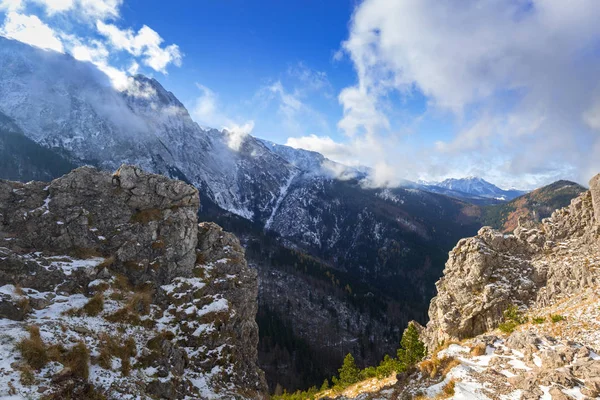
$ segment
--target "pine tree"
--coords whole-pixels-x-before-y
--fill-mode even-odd
[[[342,367],[338,370],[339,372],[339,383],[341,387],[346,387],[359,381],[359,375],[360,371],[358,367],[356,366],[354,358],[349,352],[344,359]]]
[[[328,379],[325,379],[320,389],[320,391],[324,391],[329,389],[329,383]]]
[[[401,348],[397,350],[397,354],[399,365],[399,369],[403,371],[413,366],[418,362],[423,359],[426,353],[425,347],[423,342],[419,340],[419,334],[414,324],[410,323],[406,330],[404,332],[401,341]]]

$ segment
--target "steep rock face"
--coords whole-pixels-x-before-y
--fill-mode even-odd
[[[247,266],[242,248],[235,237],[214,224],[197,223],[198,193],[193,186],[161,176],[148,174],[135,167],[123,166],[113,175],[87,167],[80,168],[48,184],[33,182],[25,184],[0,180],[0,310],[0,325],[6,334],[0,342],[0,353],[6,362],[1,365],[0,396],[16,393],[35,397],[37,393],[56,396],[88,390],[90,384],[110,398],[133,396],[168,398],[260,398],[266,391],[263,374],[257,367],[258,328],[255,321],[257,288],[256,273]],[[20,358],[17,343],[26,336],[26,326],[37,326],[46,348],[63,348],[68,355],[70,343],[82,342],[91,356],[89,371],[86,375],[72,374],[67,356],[53,355],[42,373],[33,372],[33,380],[19,380],[18,375],[30,370],[32,360]],[[119,343],[128,343],[127,357],[119,347]]]
[[[590,187],[590,191],[592,196],[593,205],[594,209],[594,213],[596,217],[596,222],[600,224],[600,173],[593,178],[589,182]]]
[[[162,176],[147,174],[134,167],[124,166],[112,176],[89,167],[82,167],[48,184],[34,182],[26,184],[4,181],[0,182],[0,212],[3,218],[0,236],[14,238],[11,244],[20,248],[62,254],[94,251],[98,254],[111,254],[114,258],[113,268],[127,274],[135,284],[149,280],[166,282],[175,277],[190,275],[195,259],[197,224],[196,210],[199,206],[198,194],[196,189],[179,181],[172,181]],[[161,242],[169,245],[157,250]]]
[[[599,197],[597,176],[590,183],[592,189],[572,201],[569,207],[555,211],[550,218],[544,219],[539,229],[532,228],[524,221],[511,235],[503,234],[487,227],[481,229],[475,237],[461,240],[450,253],[443,277],[436,283],[438,295],[431,301],[426,336],[428,347],[432,349],[443,340],[458,340],[477,335],[494,328],[503,320],[503,312],[512,304],[524,308],[534,306],[547,306],[562,298],[598,284],[598,277],[589,265],[598,253],[600,227],[595,222],[595,207]]]

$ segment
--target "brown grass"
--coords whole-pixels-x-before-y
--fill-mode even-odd
[[[17,284],[14,289],[14,294],[18,296],[24,296],[25,294],[22,287],[21,286]]]
[[[76,376],[81,378],[87,380],[89,373],[89,351],[83,342],[79,342],[74,346],[70,349],[67,352],[63,357],[61,363],[67,367],[71,369],[72,373]]]
[[[422,373],[427,375],[431,378],[435,378],[436,376],[440,376],[445,377],[450,370],[461,363],[459,360],[451,356],[442,358],[438,358],[436,352],[429,360],[425,360],[418,364],[418,367],[421,372]]]
[[[111,369],[112,363],[111,361],[113,356],[121,360],[121,371],[124,376],[128,376],[130,372],[131,368],[130,358],[137,356],[137,350],[135,341],[131,336],[124,341],[122,336],[111,336],[105,333],[100,335],[100,355],[98,358],[98,364],[105,369]]]
[[[19,368],[20,372],[20,383],[24,386],[30,386],[34,384],[35,382],[35,377],[33,369],[28,365],[23,365],[23,366]]]
[[[40,335],[39,327],[34,325],[28,327],[30,337],[23,339],[18,343],[17,348],[29,366],[36,370],[43,368],[49,360],[45,345]]]
[[[82,311],[86,314],[90,316],[97,316],[103,311],[104,307],[104,295],[100,292],[97,293],[83,306]]]
[[[455,389],[456,381],[452,379],[443,387],[442,392],[445,396],[446,397],[450,397],[454,395],[455,393]]]
[[[142,315],[147,315],[150,313],[152,301],[152,294],[148,289],[143,291],[135,292],[131,298],[128,305],[132,311],[137,312]]]
[[[472,356],[480,356],[485,354],[486,353],[486,349],[487,347],[485,343],[478,343],[473,347],[471,348],[470,353]]]
[[[115,290],[127,291],[131,291],[132,290],[132,286],[129,280],[125,275],[121,274],[117,274],[114,279],[112,285]]]

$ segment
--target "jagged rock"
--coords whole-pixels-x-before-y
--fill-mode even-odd
[[[592,198],[593,207],[596,220],[596,223],[600,224],[600,174],[598,174],[589,181],[590,191]]]
[[[0,318],[5,318],[16,321],[23,321],[30,310],[27,303],[20,302],[16,300],[13,296],[5,294],[0,294]]]
[[[552,400],[570,400],[573,398],[572,397],[565,394],[561,391],[559,387],[555,386],[551,387],[553,388],[550,388],[549,392],[551,396]]]
[[[177,393],[174,385],[172,381],[167,381],[155,380],[147,385],[146,389],[148,393],[157,397],[161,399],[167,399],[171,400],[177,398]]]
[[[163,176],[148,174],[135,167],[124,165],[113,175],[88,167],[81,167],[47,185],[39,182],[25,184],[0,180],[0,213],[2,217],[0,228],[0,237],[15,237],[12,246],[55,254],[95,254],[114,257],[113,269],[126,274],[135,284],[149,280],[164,283],[176,276],[189,276],[195,260],[197,221],[196,215],[199,205],[198,191],[191,186],[179,181],[173,181]]]

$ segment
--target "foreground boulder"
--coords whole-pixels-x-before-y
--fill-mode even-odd
[[[0,339],[0,352],[4,361],[0,366],[0,396],[19,395],[29,398],[68,398],[68,393],[84,393],[86,397],[118,399],[128,397],[179,399],[184,398],[261,398],[267,393],[263,374],[257,366],[258,328],[255,321],[257,288],[256,272],[248,267],[238,240],[215,224],[197,222],[198,191],[192,186],[157,175],[148,174],[133,166],[122,166],[114,175],[88,167],[79,168],[49,184],[37,182],[23,183],[0,181],[0,326],[5,333]]]

